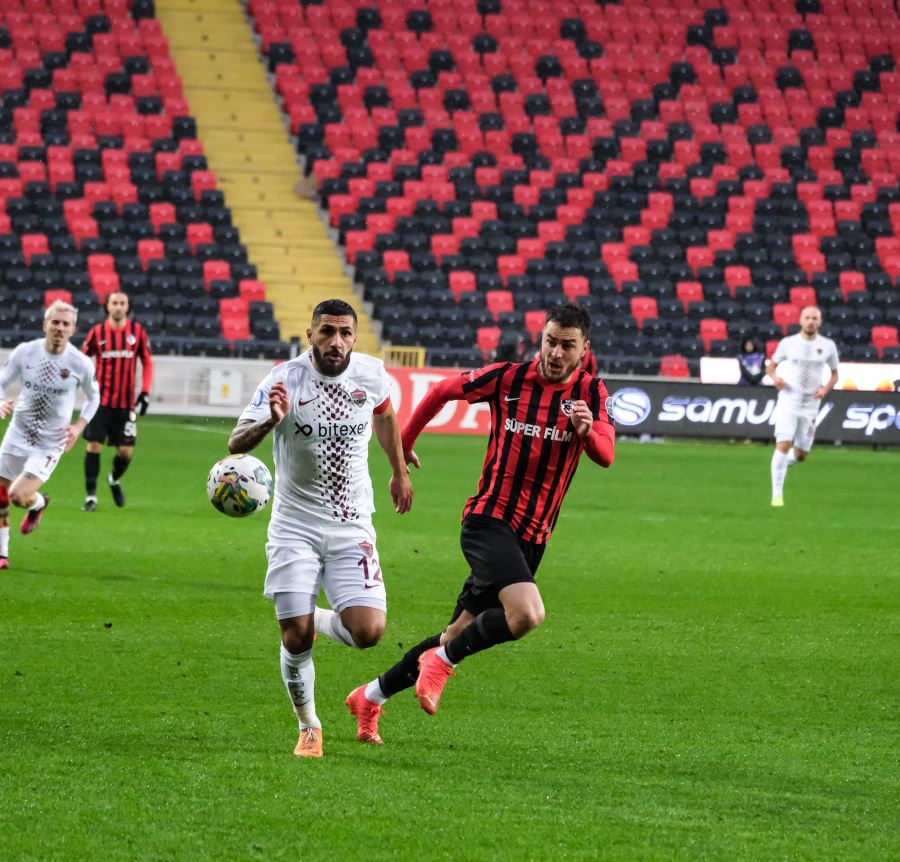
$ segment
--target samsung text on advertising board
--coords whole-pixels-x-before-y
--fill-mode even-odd
[[[674,422],[717,423],[739,425],[747,424],[758,425],[774,423],[775,400],[771,399],[761,402],[756,399],[745,399],[740,397],[712,399],[704,397],[667,396],[664,400],[658,417],[659,421]],[[816,424],[820,424],[832,410],[833,404],[827,403],[822,405],[817,415]]]

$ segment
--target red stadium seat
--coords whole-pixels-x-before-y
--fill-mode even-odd
[[[711,342],[715,340],[724,340],[728,338],[727,325],[724,320],[713,318],[707,318],[700,321],[699,333],[707,352],[709,351]]]
[[[152,259],[164,259],[166,255],[164,243],[156,239],[140,239],[137,244],[137,252],[143,268],[146,270],[148,261]]]
[[[589,295],[590,291],[590,287],[588,279],[583,276],[565,276],[562,280],[562,285],[563,293],[569,301],[578,301],[579,297]]]
[[[450,273],[449,278],[449,286],[457,303],[459,302],[462,294],[476,290],[477,287],[475,273],[463,271],[455,271]]]
[[[896,347],[900,346],[900,340],[898,340],[898,331],[896,327],[892,326],[876,326],[871,329],[871,336],[872,344],[876,349],[881,359],[885,347]]]
[[[61,301],[72,305],[72,295],[70,291],[61,289],[55,290],[47,290],[44,294],[44,307],[47,308],[55,301]]]
[[[686,313],[691,302],[696,302],[703,301],[704,297],[702,284],[699,282],[678,282],[676,285],[676,295],[683,305]]]
[[[486,291],[485,297],[487,310],[493,315],[495,321],[498,320],[501,313],[510,312],[514,310],[514,300],[513,295],[510,291],[504,290]]]
[[[546,321],[546,312],[542,310],[530,310],[525,312],[525,329],[531,340],[532,344],[539,344],[544,325]]]
[[[690,377],[690,371],[688,361],[684,356],[676,354],[671,355],[663,355],[661,358],[660,371],[660,375],[664,377],[679,378],[685,378]]]
[[[49,244],[48,237],[43,234],[24,234],[21,238],[22,253],[27,265],[31,265],[31,260],[34,255],[45,255],[49,253]]]
[[[773,305],[773,322],[781,327],[782,335],[787,335],[789,326],[799,324],[800,306],[789,303],[777,303]]]
[[[652,318],[656,318],[658,314],[657,302],[655,298],[642,296],[633,296],[630,302],[631,314],[636,320],[638,328],[642,330],[645,319]]]
[[[791,304],[801,309],[808,306],[812,306],[817,304],[816,290],[810,287],[798,286],[790,289],[789,295]]]
[[[850,271],[842,271],[839,276],[839,285],[845,301],[847,300],[848,296],[851,292],[862,291],[866,291],[866,281],[863,273]]]
[[[479,327],[476,333],[477,347],[481,351],[483,359],[486,361],[492,357],[498,346],[501,334],[501,328],[494,326],[490,327]]]
[[[266,291],[265,284],[261,281],[253,279],[243,279],[239,281],[239,296],[248,303],[251,302],[261,302],[266,300]]]
[[[223,280],[229,280],[231,277],[231,270],[230,265],[227,261],[210,260],[204,261],[202,269],[205,288],[208,292],[212,281]]]

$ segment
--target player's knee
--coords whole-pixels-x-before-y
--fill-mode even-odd
[[[287,625],[282,624],[282,643],[285,648],[290,654],[295,655],[305,652],[311,649],[314,641],[314,631],[312,626],[305,626],[292,620],[293,624]]]
[[[802,462],[806,460],[808,453],[804,451],[800,450],[795,450],[795,457],[798,462]]]
[[[385,625],[378,621],[368,621],[355,625],[349,629],[354,642],[357,647],[361,649],[365,649],[373,647],[379,643],[385,631]]]
[[[521,638],[538,627],[544,621],[545,613],[543,605],[530,605],[507,612],[507,625],[515,638]]]

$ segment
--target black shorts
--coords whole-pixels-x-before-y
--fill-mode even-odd
[[[100,405],[95,415],[85,429],[83,435],[86,441],[104,443],[115,446],[134,446],[137,432],[135,411],[127,408],[112,408]]]
[[[482,515],[469,515],[463,520],[460,541],[463,553],[472,570],[457,599],[457,606],[452,619],[455,620],[464,609],[476,615],[492,607],[500,607],[499,592],[512,583],[533,582],[546,546],[521,539],[505,521]]]

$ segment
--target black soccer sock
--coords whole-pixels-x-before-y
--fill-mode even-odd
[[[86,492],[88,496],[96,496],[97,481],[100,470],[100,453],[86,452],[84,463],[84,471]]]
[[[119,455],[116,455],[113,461],[112,474],[112,481],[117,482],[126,471],[130,463],[130,459],[125,458]]]
[[[409,650],[402,659],[378,678],[378,682],[382,692],[386,697],[390,697],[414,685],[419,674],[418,661],[420,655],[429,649],[440,646],[440,633],[427,638]]]
[[[444,644],[444,651],[452,664],[457,664],[467,656],[481,651],[502,643],[515,639],[507,624],[504,610],[500,608],[492,608],[480,614],[463,632]]]

